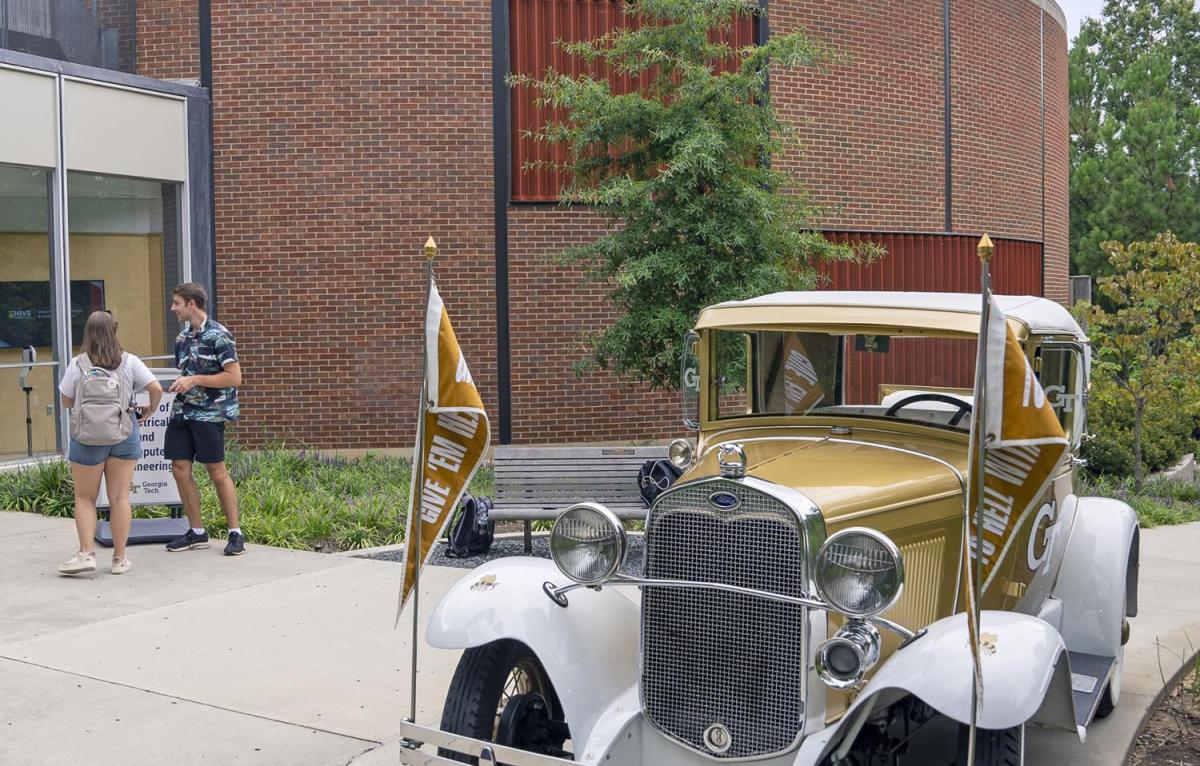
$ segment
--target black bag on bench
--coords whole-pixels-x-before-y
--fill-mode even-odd
[[[650,507],[656,498],[682,475],[682,470],[666,459],[652,459],[645,462],[639,470],[638,477],[639,492],[646,507]]]
[[[494,535],[494,523],[489,517],[493,502],[489,497],[475,497],[467,493],[460,502],[457,515],[447,531],[447,541],[446,556],[450,558],[465,558],[488,553],[492,544]]]

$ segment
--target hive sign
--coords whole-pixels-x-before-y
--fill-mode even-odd
[[[171,473],[171,464],[164,456],[165,432],[175,394],[165,391],[156,412],[139,425],[142,454],[135,467],[130,489],[130,505],[180,505],[180,499],[177,486]],[[102,479],[97,507],[109,507],[106,483]],[[139,405],[145,405],[149,401],[143,393],[138,400]]]

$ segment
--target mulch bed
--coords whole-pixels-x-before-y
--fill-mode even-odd
[[[1193,671],[1173,690],[1153,714],[1138,738],[1127,766],[1200,766],[1200,677]]]

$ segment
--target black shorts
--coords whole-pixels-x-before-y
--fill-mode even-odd
[[[214,422],[179,419],[172,418],[169,422],[165,434],[164,457],[169,460],[186,460],[204,463],[221,463],[225,460],[224,422]]]

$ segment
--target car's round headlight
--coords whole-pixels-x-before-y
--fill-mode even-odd
[[[877,614],[890,608],[900,596],[904,579],[903,562],[899,549],[884,535],[873,530],[862,528],[851,528],[839,532],[830,537],[821,548],[816,561],[815,579],[818,590],[825,601],[838,611],[852,617],[865,617]]]
[[[668,458],[671,463],[678,468],[685,469],[691,465],[694,455],[694,451],[691,441],[684,439],[676,439],[670,443],[668,450]]]
[[[626,535],[621,521],[611,510],[597,503],[579,503],[568,508],[558,517],[551,532],[550,545],[552,559],[558,568],[571,580],[586,585],[598,584],[615,574],[622,562],[626,551]]]

